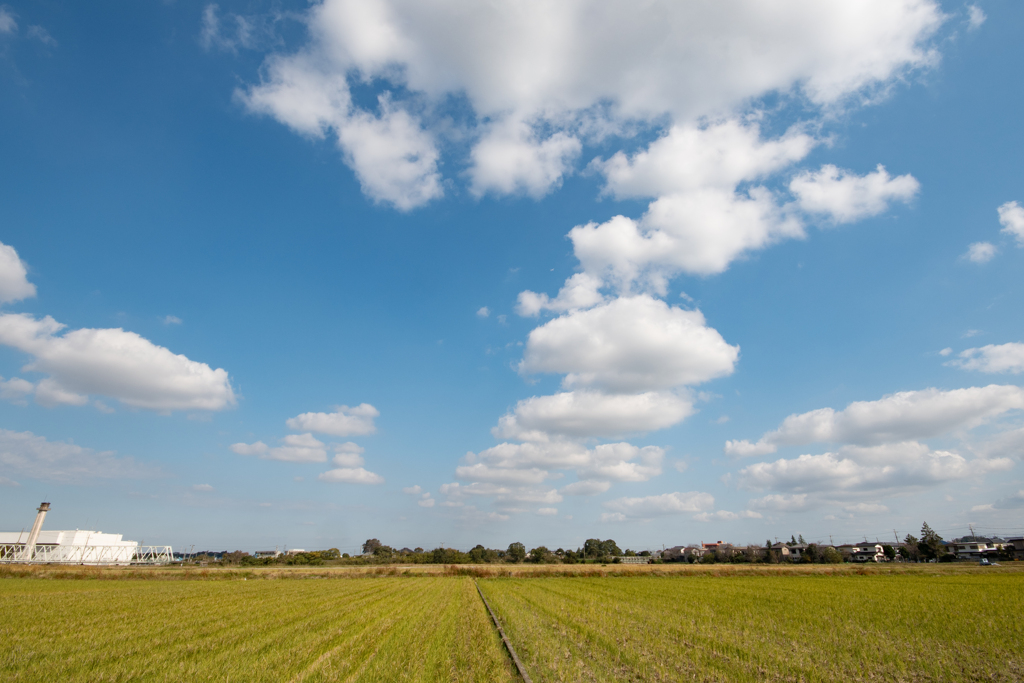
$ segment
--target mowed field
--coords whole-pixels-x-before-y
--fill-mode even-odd
[[[668,572],[571,572],[478,572],[478,582],[534,681],[847,681],[1024,681],[1024,570],[974,569],[875,571],[736,571],[718,569]],[[206,573],[154,572],[155,580],[139,580],[142,572],[82,572],[89,579],[0,577],[0,680],[23,681],[244,681],[519,681],[476,590],[474,577],[431,573],[371,577],[353,572]],[[38,572],[38,577],[76,574]]]

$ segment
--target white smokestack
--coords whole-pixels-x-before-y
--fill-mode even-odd
[[[33,559],[37,540],[42,528],[43,522],[47,512],[50,508],[50,503],[46,502],[42,502],[39,508],[37,509],[38,513],[26,544],[23,559],[28,560]]]

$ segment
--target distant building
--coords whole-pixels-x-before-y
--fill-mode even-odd
[[[778,553],[781,560],[795,561],[800,561],[807,547],[807,544],[796,544],[776,543],[770,547],[774,552]]]
[[[620,556],[617,558],[620,564],[650,564],[650,558],[641,556]]]
[[[254,551],[254,557],[258,559],[269,558],[275,558],[281,556],[282,554],[279,550],[276,549],[272,550]]]
[[[836,546],[836,550],[840,551],[844,559],[851,562],[883,562],[887,559],[884,552],[882,543],[863,543],[861,544],[847,544]]]
[[[1024,537],[1013,537],[1006,540],[1006,546],[1012,546],[1014,559],[1019,560],[1024,560]]]

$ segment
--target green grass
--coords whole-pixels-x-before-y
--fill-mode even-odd
[[[410,578],[359,578],[330,580],[118,581],[3,579],[0,584],[0,680],[9,681],[504,681],[516,680],[506,654],[471,581],[461,577],[414,577]]]
[[[480,584],[534,681],[761,681],[765,680],[812,681],[885,680],[914,681],[1018,681],[1024,679],[1024,573],[912,573],[861,575],[849,573],[833,576],[819,574],[630,576],[481,579]]]

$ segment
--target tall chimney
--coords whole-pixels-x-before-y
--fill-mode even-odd
[[[37,510],[38,513],[27,541],[25,547],[23,558],[25,560],[29,560],[33,559],[36,545],[46,514],[50,507],[50,503],[46,502],[42,502],[40,506]]]

